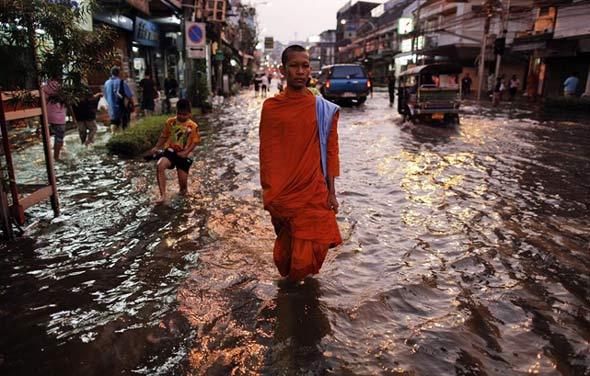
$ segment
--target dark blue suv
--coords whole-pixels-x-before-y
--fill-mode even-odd
[[[319,88],[322,95],[328,100],[342,102],[350,102],[354,101],[359,105],[365,102],[371,87],[371,83],[363,67],[357,64],[334,64],[336,65],[327,66],[322,69],[319,79]]]

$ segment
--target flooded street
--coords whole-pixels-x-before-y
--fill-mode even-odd
[[[258,121],[262,101],[245,92],[201,123],[202,142],[196,149],[188,197],[173,197],[169,205],[154,206],[157,195],[154,163],[109,156],[103,146],[108,135],[101,126],[97,147],[83,150],[75,133],[68,134],[66,162],[56,165],[63,216],[53,219],[49,205],[31,208],[25,237],[0,245],[0,374],[5,375],[427,375],[590,375],[590,119],[579,121],[542,120],[532,113],[506,105],[496,112],[469,105],[459,127],[440,127],[403,123],[386,98],[386,93],[379,92],[362,107],[343,108],[339,122],[341,177],[335,182],[341,206],[338,220],[345,243],[330,251],[321,273],[298,287],[278,287],[278,274],[272,261],[273,232],[268,214],[262,210],[258,170]],[[35,182],[29,171],[43,171],[40,145],[17,155],[20,182]],[[170,190],[178,191],[174,175],[169,173]]]

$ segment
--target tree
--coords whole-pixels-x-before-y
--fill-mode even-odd
[[[37,88],[40,80],[54,78],[61,79],[61,90],[48,100],[64,103],[68,105],[75,104],[85,89],[80,80],[98,71],[107,71],[115,58],[113,46],[113,30],[106,26],[95,26],[93,31],[85,31],[81,27],[84,17],[96,10],[98,6],[94,0],[87,0],[83,6],[78,1],[68,0],[0,0],[0,58],[8,57],[8,68],[0,76],[0,90],[28,90]]]

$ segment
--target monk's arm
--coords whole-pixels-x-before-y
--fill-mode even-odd
[[[338,202],[336,198],[335,181],[335,177],[340,176],[339,150],[338,135],[337,128],[339,116],[339,111],[334,116],[332,125],[328,141],[327,156],[327,161],[328,187],[329,193],[328,202],[328,206],[336,212],[338,211]]]
[[[271,152],[271,147],[272,137],[270,125],[267,119],[265,106],[263,104],[259,129],[259,152],[260,174],[261,185],[263,190],[269,188],[270,184],[271,168],[273,164],[273,160]]]

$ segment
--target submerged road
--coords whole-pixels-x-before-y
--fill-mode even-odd
[[[320,274],[297,288],[279,288],[272,258],[273,235],[268,215],[262,209],[258,173],[258,125],[261,100],[244,93],[213,114],[202,128],[203,143],[197,147],[188,197],[174,197],[168,206],[154,206],[157,193],[153,163],[110,157],[101,146],[109,136],[102,128],[97,146],[87,151],[78,145],[75,133],[68,136],[66,162],[57,166],[63,216],[53,219],[48,205],[28,210],[30,227],[23,238],[0,246],[0,373],[4,375],[327,375],[590,375],[590,119],[574,121],[544,120],[531,111],[505,105],[496,111],[468,105],[460,126],[442,127],[406,124],[388,105],[385,93],[377,93],[364,106],[343,109],[339,126],[342,176],[336,182],[341,208],[338,218],[345,244],[331,251]],[[36,181],[31,171],[44,171],[38,145],[18,154],[19,181]],[[179,187],[170,179],[172,192]]]

